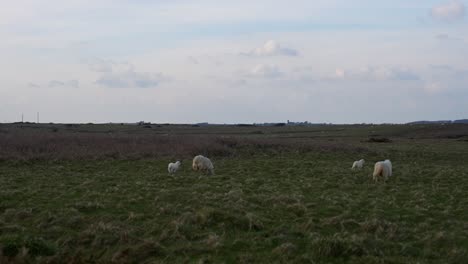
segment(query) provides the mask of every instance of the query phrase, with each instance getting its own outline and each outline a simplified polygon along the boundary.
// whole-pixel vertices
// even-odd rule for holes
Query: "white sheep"
[[[386,179],[387,181],[388,177],[392,176],[392,165],[391,161],[387,159],[388,160],[376,162],[374,167],[373,178],[374,181],[377,181],[377,177],[381,176],[382,178],[383,176],[385,181]]]
[[[172,162],[168,164],[168,170],[169,174],[173,175],[174,174],[175,174],[180,167],[181,166],[181,162],[180,161],[176,161],[178,162],[172,163]]]
[[[389,169],[389,176],[392,176],[392,164],[390,160],[388,159],[387,158],[384,162],[386,163]]]
[[[202,171],[211,174],[211,175],[214,174],[214,167],[210,159],[201,155],[199,155],[194,157],[192,165],[192,169],[195,171]]]
[[[365,162],[365,161],[366,160],[362,159],[358,161],[354,161],[354,162],[351,169],[356,169],[354,168],[360,169],[362,168]]]

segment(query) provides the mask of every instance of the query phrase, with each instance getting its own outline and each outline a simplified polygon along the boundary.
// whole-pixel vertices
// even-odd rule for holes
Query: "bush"
[[[381,137],[372,137],[368,139],[367,142],[376,143],[388,143],[392,142],[389,138]]]

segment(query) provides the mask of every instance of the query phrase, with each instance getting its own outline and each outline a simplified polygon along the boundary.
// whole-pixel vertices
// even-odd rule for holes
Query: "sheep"
[[[169,174],[173,175],[174,174],[175,174],[180,167],[181,165],[181,161],[176,161],[178,162],[172,163],[172,162],[168,164],[168,170]]]
[[[192,165],[192,169],[195,171],[202,171],[207,173],[211,175],[214,174],[214,167],[210,159],[207,158],[201,155],[199,155],[194,157]]]
[[[362,168],[365,162],[365,161],[366,160],[362,159],[358,161],[354,161],[354,162],[351,169],[356,169],[354,168],[360,169]]]
[[[389,171],[389,176],[392,176],[392,164],[390,160],[388,159],[387,158],[384,162],[388,165]]]
[[[390,160],[386,159],[385,161],[380,161],[375,163],[373,175],[373,180],[376,181],[377,181],[377,177],[381,176],[384,177],[385,182],[387,180],[389,176],[392,176],[392,164]]]

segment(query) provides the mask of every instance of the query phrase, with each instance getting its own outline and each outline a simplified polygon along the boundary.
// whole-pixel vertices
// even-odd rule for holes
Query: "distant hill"
[[[462,123],[467,124],[468,123],[468,119],[461,119],[459,120],[454,120],[453,123]]]
[[[424,120],[422,121],[417,121],[406,123],[409,124],[453,124],[451,123],[458,124],[468,124],[468,119],[461,119],[459,120],[447,120],[429,121]]]

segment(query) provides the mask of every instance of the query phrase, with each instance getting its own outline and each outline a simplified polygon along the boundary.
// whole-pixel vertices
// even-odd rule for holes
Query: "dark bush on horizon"
[[[388,138],[382,137],[372,137],[368,139],[367,142],[374,143],[390,143],[393,141]]]

